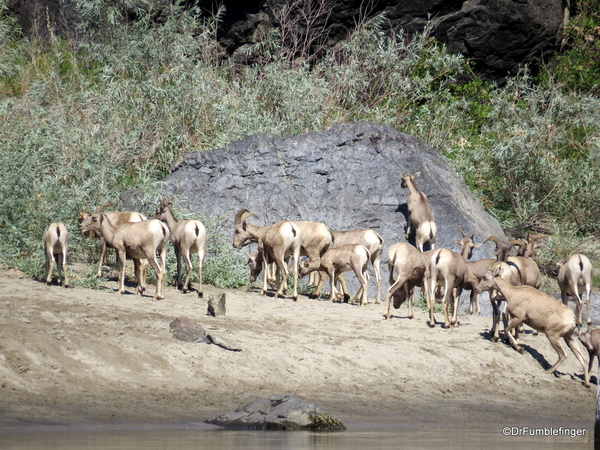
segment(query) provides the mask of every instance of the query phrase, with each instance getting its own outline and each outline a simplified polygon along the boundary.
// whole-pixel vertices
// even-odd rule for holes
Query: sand
[[[305,400],[314,402],[350,427],[425,427],[495,429],[510,425],[583,427],[593,430],[595,407],[595,385],[586,389],[582,383],[582,368],[571,352],[556,374],[543,373],[558,357],[544,335],[525,334],[521,339],[525,352],[519,353],[504,343],[492,343],[488,337],[491,318],[459,315],[460,327],[443,329],[443,315],[437,313],[438,326],[429,329],[426,312],[416,309],[416,318],[408,320],[406,306],[392,312],[390,320],[383,320],[383,305],[370,300],[364,307],[301,296],[298,300],[259,295],[256,285],[232,291],[206,286],[204,299],[193,292],[184,295],[167,285],[164,300],[155,302],[151,296],[135,296],[133,284],[128,285],[128,294],[118,295],[114,278],[101,282],[101,289],[64,288],[21,277],[14,270],[0,270],[0,427],[34,424],[86,425],[107,424],[154,424],[198,422],[271,394],[293,393]],[[169,323],[183,315],[243,349],[236,353],[214,345],[179,341],[170,336]],[[227,295],[227,315],[220,317],[207,316],[207,296]]]

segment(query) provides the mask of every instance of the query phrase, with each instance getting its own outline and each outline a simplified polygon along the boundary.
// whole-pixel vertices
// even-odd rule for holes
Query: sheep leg
[[[505,333],[514,349],[519,352],[523,351],[522,347],[520,347],[515,339],[512,334],[511,331],[522,323],[521,319],[517,318],[518,317],[513,317],[508,325],[505,330]]]
[[[126,251],[124,250],[120,251],[117,251],[118,266],[119,276],[119,294],[124,294],[125,292],[124,280],[125,278],[125,271]]]
[[[568,346],[581,364],[584,372],[584,387],[590,387],[589,379],[590,377],[590,371],[591,371],[585,363],[585,359],[583,355],[577,342],[577,338],[573,334],[564,337],[565,340]],[[593,359],[590,357],[590,361]]]
[[[280,274],[281,278],[278,289],[276,292],[275,297],[283,297],[284,292],[287,288],[287,278],[288,272],[287,267],[282,258],[276,259],[277,268]]]
[[[155,272],[157,277],[156,288],[154,299],[156,300],[160,300],[164,298],[162,291],[162,285],[164,280],[165,272],[161,267],[156,259],[155,255],[154,257],[149,257],[148,260],[149,263]]]
[[[189,284],[192,271],[193,268],[191,260],[189,249],[184,252],[183,252],[182,256],[184,260],[186,268],[186,277],[183,283],[181,291],[185,294],[189,289]]]
[[[361,268],[353,267],[353,270],[357,279],[361,285],[355,297],[354,301],[359,303],[359,306],[363,306],[363,304],[368,302],[367,295],[367,283],[366,270],[366,266]]]
[[[586,287],[585,285],[586,293],[587,314],[587,321],[588,327],[592,324],[591,309],[590,298],[591,288],[591,284],[590,282],[586,282]]]
[[[596,356],[595,351],[593,350],[588,349],[589,362],[588,369],[588,373],[591,373],[593,368],[594,357]]]
[[[452,285],[453,280],[447,279],[444,283],[444,292],[442,300],[445,324],[443,325],[447,328],[451,328],[452,324],[450,320],[448,311],[450,305],[452,293],[452,289],[448,287]]]
[[[569,289],[573,298],[576,303],[576,307],[578,322],[580,324],[582,324],[583,305],[582,302],[578,287],[578,283],[570,279],[569,284]],[[589,308],[588,311],[589,313]]]
[[[458,313],[458,307],[460,296],[462,292],[462,289],[460,285],[455,288],[451,290],[452,296],[452,304],[453,310],[452,317],[451,326],[456,326],[458,323],[457,315]]]
[[[335,268],[332,267],[332,268],[328,273],[330,280],[331,289],[330,294],[330,302],[334,302],[336,298],[335,281]]]
[[[559,365],[563,363],[567,356],[565,351],[560,342],[558,337],[551,335],[547,335],[547,337],[550,342],[552,346],[558,354],[559,358],[555,364],[551,367],[544,372],[546,373],[552,373],[556,370]],[[577,353],[575,356],[577,357]]]
[[[105,254],[106,247],[106,243],[105,238],[101,237],[99,238],[100,242],[99,245],[100,249],[99,258],[99,262],[96,277],[99,278],[102,276],[102,270],[103,262]]]
[[[317,298],[320,294],[326,280],[327,274],[326,272],[318,271],[319,272],[315,271],[312,273],[317,273],[318,277],[318,282],[313,292],[312,296]]]
[[[136,293],[136,294],[141,296],[143,295],[142,282],[142,275],[141,260],[137,259],[133,259],[134,264],[135,274],[137,282]]]
[[[301,250],[300,246],[298,246],[293,253],[293,274],[294,284],[293,297],[294,301],[297,301],[298,295],[297,289],[298,285],[298,269],[300,258],[300,250]]]
[[[492,329],[490,330],[491,338],[492,342],[496,342],[499,340],[498,327],[500,315],[499,301],[495,297],[490,291],[490,299],[492,307],[493,312],[492,323]]]
[[[404,288],[406,291],[406,295],[408,299],[408,318],[412,320],[414,316],[413,313],[414,291],[414,287],[409,287],[407,283],[404,284]]]
[[[436,325],[434,314],[435,295],[434,291],[436,284],[433,279],[429,282],[433,285],[429,287],[424,279],[424,285],[423,289],[425,292],[426,301],[429,311],[430,318],[429,325],[432,329]]]
[[[64,287],[69,287],[69,283],[67,265],[67,252],[65,248],[60,255],[59,253],[59,278],[61,275],[63,279],[63,283],[62,283]]]
[[[197,291],[198,297],[203,297],[203,262],[205,255],[205,251],[203,250],[199,250],[198,253],[198,262],[199,266],[198,271],[198,284]]]
[[[371,262],[372,264],[375,277],[377,286],[377,295],[376,299],[375,304],[380,304],[381,302],[381,285],[382,279],[380,271],[380,255],[377,255]]]
[[[54,264],[55,263],[54,256],[51,250],[47,250],[46,252],[45,271],[44,279],[46,283],[46,284],[50,285],[52,280],[52,272]]]
[[[473,313],[475,309],[475,315],[480,316],[480,308],[479,295],[476,289],[472,289],[470,295],[470,302],[469,307],[467,313],[469,315],[473,314]]]
[[[391,299],[396,290],[402,286],[402,285],[399,281],[401,280],[396,280],[388,289],[387,291],[385,303],[384,308],[384,313],[383,315],[385,319],[389,319],[390,314],[389,311],[390,311]]]
[[[176,259],[177,264],[177,268],[175,282],[175,287],[176,291],[181,289],[180,280],[180,275],[181,257],[181,253],[177,245],[175,245],[174,248]]]
[[[344,301],[346,301],[350,298],[349,291],[347,287],[343,273],[344,272],[340,272],[337,277],[337,281],[339,282],[343,295]]]
[[[147,274],[148,267],[148,263],[146,259],[141,259],[140,261],[139,259],[140,265],[140,278],[138,278],[138,285],[141,292],[145,292],[146,288]]]

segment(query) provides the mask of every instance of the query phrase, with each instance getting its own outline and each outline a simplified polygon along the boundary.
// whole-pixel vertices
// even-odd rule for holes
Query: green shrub
[[[169,173],[171,164],[185,152],[218,148],[257,132],[298,135],[348,121],[375,121],[389,124],[438,148],[486,207],[507,226],[522,224],[532,228],[568,230],[580,239],[600,232],[600,101],[586,89],[566,89],[551,69],[539,85],[525,71],[498,88],[474,77],[465,58],[450,54],[426,32],[411,38],[384,30],[383,15],[365,23],[318,61],[307,61],[305,49],[292,46],[289,33],[273,33],[252,50],[255,64],[240,68],[222,57],[211,40],[217,28],[220,13],[213,18],[200,16],[197,11],[174,7],[157,13],[145,2],[95,0],[79,3],[84,18],[80,42],[56,36],[46,42],[25,39],[9,16],[0,13],[0,211],[0,263],[19,268],[36,277],[44,263],[40,239],[49,223],[62,220],[71,232],[71,261],[96,262],[96,244],[78,233],[78,212],[114,200],[129,188],[142,192],[136,203],[126,206],[151,216],[161,194],[155,183]],[[210,239],[204,273],[206,282],[224,287],[246,284],[248,273],[243,253],[232,248],[228,238],[229,220],[205,217]],[[174,254],[170,250],[168,272],[174,274]]]

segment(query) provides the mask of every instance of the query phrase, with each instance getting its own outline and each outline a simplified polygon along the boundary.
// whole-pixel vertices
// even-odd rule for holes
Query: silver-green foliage
[[[467,62],[430,38],[426,32],[411,38],[399,32],[384,32],[382,15],[365,24],[316,63],[277,56],[286,45],[274,43],[253,48],[256,65],[237,66],[223,57],[213,42],[217,21],[177,7],[163,10],[160,22],[147,2],[92,0],[80,3],[90,39],[78,42],[53,41],[44,45],[19,38],[12,23],[3,15],[0,26],[0,52],[0,231],[0,262],[32,268],[42,264],[41,237],[49,222],[62,220],[72,232],[72,257],[87,261],[95,258],[95,245],[78,234],[77,212],[108,202],[127,189],[148,186],[168,174],[171,163],[184,152],[218,148],[257,132],[297,135],[347,121],[373,121],[387,123],[440,149],[486,205],[506,223],[530,220],[538,214],[573,223],[581,233],[597,232],[600,227],[599,137],[600,109],[598,98],[564,92],[557,86],[541,89],[525,74],[510,80],[504,88],[474,84],[480,97],[459,89],[458,79],[468,75]],[[211,248],[205,271],[207,281],[217,284],[235,286],[248,278],[243,255],[230,247],[226,224],[212,217]],[[123,12],[134,8],[137,22],[123,21]],[[142,204],[139,211],[152,216],[155,204]],[[113,27],[92,27],[95,22],[120,23]],[[267,39],[282,39],[282,34],[272,33]]]

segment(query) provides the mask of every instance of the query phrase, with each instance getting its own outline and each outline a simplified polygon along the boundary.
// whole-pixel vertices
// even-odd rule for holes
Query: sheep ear
[[[493,271],[492,275],[495,277],[501,276],[502,272],[503,271],[501,266],[497,266],[499,267],[495,267],[495,269]]]
[[[421,172],[420,171],[416,172],[413,176],[413,178],[417,178],[421,176]]]

